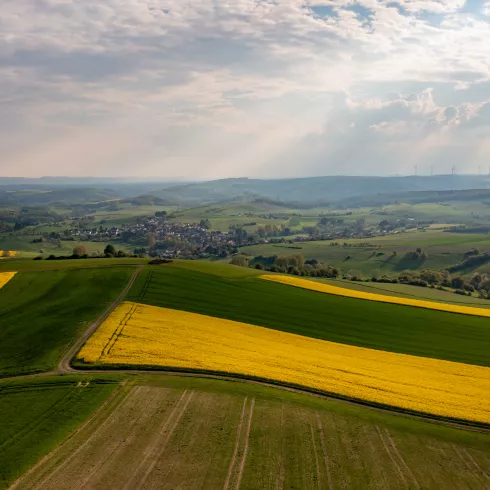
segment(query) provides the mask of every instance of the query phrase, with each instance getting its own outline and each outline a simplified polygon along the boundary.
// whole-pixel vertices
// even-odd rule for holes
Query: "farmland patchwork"
[[[193,313],[129,302],[124,302],[115,310],[83,347],[78,356],[79,360],[89,364],[152,366],[227,373],[272,380],[378,404],[392,406],[405,410],[425,413],[437,416],[490,423],[490,368],[370,349],[321,340],[244,323]]]

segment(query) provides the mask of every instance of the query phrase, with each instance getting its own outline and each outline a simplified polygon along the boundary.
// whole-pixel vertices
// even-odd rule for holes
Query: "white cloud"
[[[201,176],[299,174],[335,171],[336,158],[349,158],[348,172],[383,173],[414,159],[433,160],[453,151],[454,144],[467,149],[467,159],[488,157],[485,145],[476,128],[486,120],[477,114],[490,99],[490,65],[488,55],[490,24],[483,16],[465,10],[465,0],[235,0],[227,3],[216,0],[4,0],[0,14],[0,153],[0,173],[108,174],[115,168],[129,176],[137,170],[147,174]],[[323,155],[330,155],[324,168],[316,165]],[[369,151],[369,164],[359,164]],[[297,166],[290,158],[297,154]]]

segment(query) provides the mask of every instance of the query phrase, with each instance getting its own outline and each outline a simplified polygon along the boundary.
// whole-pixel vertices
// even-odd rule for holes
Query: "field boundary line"
[[[110,421],[114,419],[118,411],[121,407],[126,405],[136,394],[140,387],[137,387],[130,390],[127,394],[115,408],[114,410],[97,428],[74,452],[70,454],[68,458],[63,461],[39,483],[37,483],[33,490],[41,489],[46,481],[47,481],[61,469],[71,462],[76,455],[85,447],[86,447],[89,442],[93,440],[102,429]]]
[[[249,397],[245,397],[243,404],[236,435],[233,455],[232,456],[229,467],[226,480],[223,487],[223,490],[227,490],[229,486],[230,481],[236,461],[236,459],[238,452],[239,445],[243,422],[245,415],[245,411],[248,398]]]
[[[324,458],[324,462],[327,474],[328,486],[329,490],[333,490],[334,489],[331,472],[330,461],[326,448],[324,432],[323,427],[319,413],[316,410],[316,415],[318,427],[320,434],[320,440],[323,452]]]
[[[111,373],[130,374],[157,374],[173,376],[202,378],[207,379],[215,379],[241,383],[260,385],[318,398],[336,400],[345,403],[403,417],[464,430],[482,433],[490,433],[490,423],[439,416],[430,413],[414,411],[357,398],[352,398],[333,392],[323,391],[305,386],[280,381],[269,378],[263,378],[256,376],[248,376],[237,373],[228,373],[224,371],[184,368],[178,368],[174,366],[154,366],[150,365],[134,366],[126,364],[106,364],[102,368],[88,364],[69,370],[69,374],[107,374]]]
[[[396,460],[391,450],[386,441],[385,437],[377,425],[376,428],[380,439],[383,445],[385,450],[393,464],[395,468],[395,469],[403,483],[405,488],[409,489],[409,486],[404,474]]]
[[[116,396],[126,384],[127,380],[124,380],[118,387],[94,412],[87,421],[67,437],[65,441],[60,444],[40,460],[32,467],[14,482],[7,490],[13,490],[27,478],[31,474],[50,459],[72,439],[88,426],[92,422]],[[131,391],[130,390],[119,403],[120,404],[125,400]]]
[[[401,454],[389,430],[385,428],[384,430],[387,436],[388,440],[394,451],[396,456],[398,457],[399,461],[406,470],[408,474],[417,488],[420,489],[420,485],[417,479],[410,468]]]
[[[145,452],[144,456],[135,470],[132,476],[122,489],[127,490],[134,488],[132,483],[137,483],[138,487],[142,487],[144,483],[150,474],[158,459],[165,449],[167,444],[174,432],[174,431],[194,394],[194,391],[189,392],[185,390],[175,404],[170,414],[164,420],[157,432],[157,436],[150,447]],[[144,467],[149,458],[154,455],[155,458],[146,469],[141,481],[137,482],[135,481],[138,475]],[[169,428],[163,443],[163,447],[158,450],[156,449],[160,440],[160,436]]]
[[[327,283],[318,282],[307,279],[303,279],[280,275],[269,275],[265,274],[260,276],[260,279],[291,287],[297,288],[318,293],[353,299],[389,304],[397,305],[456,314],[466,315],[486,318],[490,318],[490,310],[487,308],[483,308],[471,306],[462,306],[451,303],[446,303],[429,300],[421,300],[405,297],[385,295],[349,288],[331,285]],[[327,291],[319,288],[319,286],[325,286],[331,289]],[[464,308],[466,311],[457,311],[457,308]],[[376,298],[369,298],[368,295],[379,296]],[[302,282],[292,282],[291,279]],[[286,278],[286,280],[281,280],[281,278]],[[311,283],[312,286],[307,285]]]
[[[243,453],[239,468],[239,471],[237,477],[236,489],[239,490],[240,487],[245,465],[248,452],[250,435],[253,413],[255,405],[255,398],[253,398],[250,405],[248,422],[245,435],[245,444]]]

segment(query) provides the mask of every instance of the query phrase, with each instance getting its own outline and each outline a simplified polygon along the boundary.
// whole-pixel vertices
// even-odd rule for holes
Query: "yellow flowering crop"
[[[260,278],[271,281],[319,292],[335,295],[381,302],[417,307],[436,310],[477,316],[490,317],[490,309],[442,303],[408,298],[391,296],[339,287],[327,284],[299,278],[291,276],[275,275],[261,275]]]
[[[0,250],[0,258],[7,257],[14,257],[19,253],[16,251],[6,251]]]
[[[215,371],[265,378],[308,387],[345,396],[435,415],[490,423],[490,368],[393,353],[329,342],[257,326],[192,313],[128,302],[120,304],[78,353],[78,358],[87,363],[126,365],[149,365]]]
[[[0,289],[8,282],[13,278],[16,273],[17,272],[0,272]]]

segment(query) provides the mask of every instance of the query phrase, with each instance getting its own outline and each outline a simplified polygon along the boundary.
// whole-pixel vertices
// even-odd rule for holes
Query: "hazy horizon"
[[[490,0],[235,0],[226,4],[212,0],[108,0],[102,3],[94,0],[5,0],[0,11],[0,110],[0,176],[33,177],[52,175],[110,178],[119,177],[173,181],[199,181],[248,176],[252,178],[288,178],[335,175],[394,176],[450,174],[454,165],[458,174],[486,175],[490,156],[490,61],[487,44],[490,37]]]

